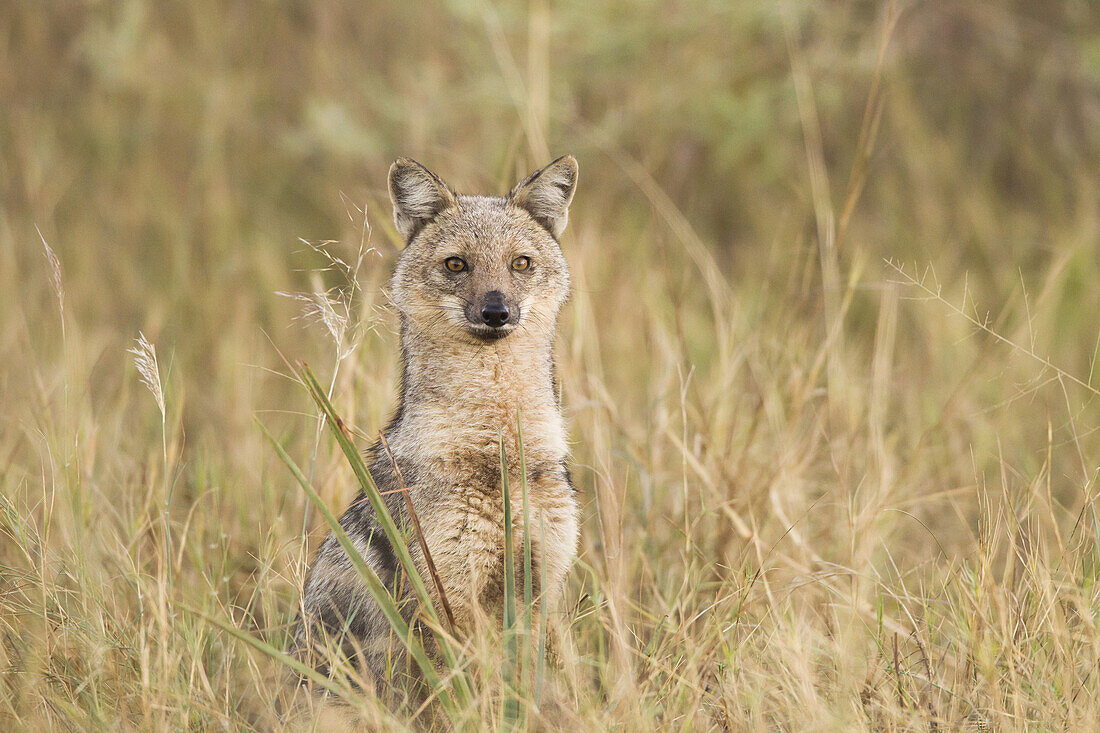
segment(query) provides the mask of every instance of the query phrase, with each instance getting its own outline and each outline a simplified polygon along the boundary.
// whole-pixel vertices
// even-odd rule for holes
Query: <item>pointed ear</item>
[[[388,177],[389,194],[394,208],[394,220],[397,230],[409,241],[421,228],[439,213],[448,207],[456,204],[456,198],[441,179],[422,165],[409,158],[400,158],[391,165]]]
[[[566,226],[568,219],[568,209],[575,191],[578,175],[578,164],[573,156],[568,155],[560,158],[534,173],[515,187],[509,195],[510,202],[524,209],[556,238],[560,237]]]

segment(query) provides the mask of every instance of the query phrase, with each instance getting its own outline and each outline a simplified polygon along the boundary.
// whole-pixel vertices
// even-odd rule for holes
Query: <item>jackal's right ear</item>
[[[408,241],[429,221],[442,211],[456,203],[455,196],[441,179],[422,165],[409,158],[400,158],[391,165],[388,177],[389,194],[394,208],[394,220],[397,230]]]

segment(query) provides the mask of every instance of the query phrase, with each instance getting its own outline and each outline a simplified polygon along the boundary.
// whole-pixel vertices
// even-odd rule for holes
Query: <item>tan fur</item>
[[[522,424],[531,523],[533,586],[539,594],[536,611],[540,616],[559,608],[578,539],[578,506],[568,473],[566,433],[556,395],[551,351],[558,313],[569,292],[568,270],[557,240],[564,227],[577,178],[576,162],[568,156],[533,174],[504,198],[457,196],[440,179],[415,162],[402,158],[390,170],[390,188],[397,228],[410,239],[391,282],[391,297],[401,316],[404,380],[401,407],[385,435],[410,490],[410,496],[460,631],[471,632],[481,612],[498,613],[503,600],[504,524],[499,445],[502,439],[509,468],[517,588],[523,588],[523,519],[517,414]],[[358,583],[342,550],[330,538],[321,549],[305,584],[305,619],[322,622],[330,631],[341,622],[365,649],[388,629]],[[387,544],[379,540],[372,514],[360,500],[340,520],[365,557],[392,586],[397,582]],[[370,471],[383,491],[396,488],[396,471],[376,447]],[[506,306],[512,319],[497,328],[478,318],[487,297]],[[418,542],[409,547],[422,577],[430,577]],[[460,273],[448,271],[445,260],[459,256],[467,267]],[[392,514],[404,515],[403,502],[387,501]],[[521,255],[531,264],[521,272],[511,265]],[[303,623],[299,645],[312,624]]]
[[[541,376],[549,385],[549,373],[538,375],[543,366],[522,348],[512,351],[504,346],[462,358],[458,354],[441,371],[457,376],[470,373],[485,375],[449,398],[419,405],[406,430],[397,433],[391,444],[395,452],[407,452],[432,469],[433,480],[448,476],[446,488],[438,504],[418,508],[428,545],[459,623],[467,622],[471,605],[498,603],[500,598],[481,596],[487,582],[504,568],[503,499],[498,486],[487,487],[476,479],[490,472],[500,473],[499,444],[502,435],[509,467],[515,550],[523,548],[522,503],[518,437],[515,429],[517,409],[522,417],[524,433],[524,456],[528,467],[549,466],[556,470],[567,455],[563,425],[551,389],[534,389],[515,376],[521,374]],[[546,593],[543,604],[554,609],[577,544],[577,509],[572,489],[560,471],[553,470],[527,483],[535,562],[545,553],[546,564],[539,583]],[[522,562],[515,563],[521,588]],[[540,518],[548,536],[539,536]],[[492,402],[483,400],[486,392],[496,395]]]

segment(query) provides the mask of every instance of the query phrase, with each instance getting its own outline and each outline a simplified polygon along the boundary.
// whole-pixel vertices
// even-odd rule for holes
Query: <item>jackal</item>
[[[578,543],[578,506],[567,465],[566,434],[557,393],[552,348],[558,314],[569,293],[569,274],[558,240],[565,227],[579,172],[575,158],[566,155],[529,176],[504,197],[458,195],[420,163],[402,157],[390,167],[388,183],[397,230],[407,241],[392,278],[390,297],[399,315],[404,374],[399,405],[384,433],[392,458],[379,440],[369,451],[368,467],[380,491],[398,525],[409,519],[404,498],[397,492],[404,480],[460,635],[474,631],[477,621],[498,614],[503,602],[505,543],[500,448],[503,439],[513,506],[519,508],[519,447],[516,415],[521,416],[531,531],[532,584],[539,618],[558,607]],[[378,684],[391,653],[389,625],[339,544],[332,535],[321,546],[306,578],[294,652],[304,659],[318,636],[338,637],[347,654],[359,657]],[[407,617],[415,615],[395,554],[365,497],[360,494],[339,521],[362,556],[404,606]],[[520,511],[513,511],[516,587],[522,588],[524,528]],[[439,599],[418,541],[409,540],[410,554],[439,608]]]

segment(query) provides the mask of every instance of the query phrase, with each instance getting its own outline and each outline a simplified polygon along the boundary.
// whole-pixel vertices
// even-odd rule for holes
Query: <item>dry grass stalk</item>
[[[63,284],[61,264],[59,259],[55,252],[45,239],[41,231],[36,224],[35,229],[39,237],[44,249],[46,258],[50,266],[50,283],[58,303],[59,312],[61,317],[61,323],[63,331],[65,326],[65,293]]]
[[[397,462],[391,450],[383,432],[379,431],[379,437],[382,445],[393,465],[399,486],[398,491],[402,494],[428,568],[438,593],[452,633],[455,631],[455,620],[444,587],[433,560],[421,527],[418,516],[409,494],[409,489],[406,485]]]

